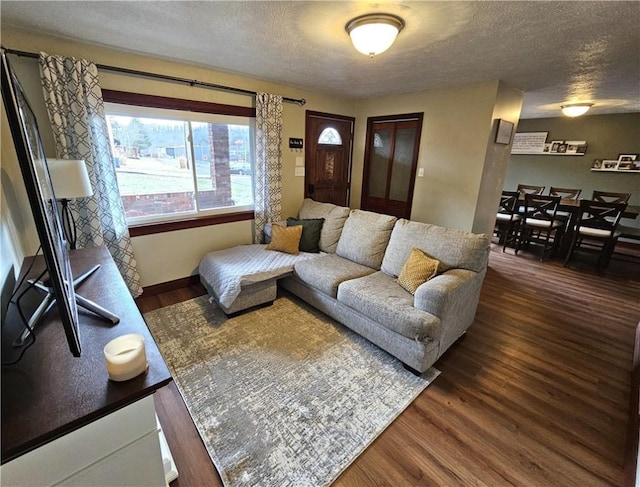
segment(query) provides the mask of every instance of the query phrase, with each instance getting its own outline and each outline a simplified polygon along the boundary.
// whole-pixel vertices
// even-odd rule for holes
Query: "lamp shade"
[[[345,29],[349,35],[356,50],[368,56],[372,57],[385,51],[393,44],[399,32],[401,31],[405,24],[402,18],[389,14],[368,14],[352,19],[346,24]]]
[[[577,104],[562,105],[561,108],[562,112],[565,116],[572,117],[576,117],[584,114],[590,109],[593,104],[585,103],[575,103]]]
[[[47,163],[56,199],[74,199],[74,198],[91,196],[93,193],[91,185],[84,160],[56,159],[47,159]]]

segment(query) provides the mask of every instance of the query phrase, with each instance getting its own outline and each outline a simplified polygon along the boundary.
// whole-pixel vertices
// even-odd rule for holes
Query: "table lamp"
[[[91,185],[84,160],[58,159],[47,159],[48,168],[56,199],[60,200],[62,207],[62,221],[64,232],[71,249],[76,249],[77,229],[75,220],[68,206],[70,200],[81,197],[91,196],[93,193]]]

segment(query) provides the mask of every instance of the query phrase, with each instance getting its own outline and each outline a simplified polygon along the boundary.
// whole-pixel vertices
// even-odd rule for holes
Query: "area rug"
[[[146,313],[145,319],[158,344],[212,460],[226,486],[329,486],[417,396],[440,372],[432,368],[419,378],[406,370],[399,361],[351,331],[293,297],[287,295],[278,298],[272,306],[229,318],[204,296]]]

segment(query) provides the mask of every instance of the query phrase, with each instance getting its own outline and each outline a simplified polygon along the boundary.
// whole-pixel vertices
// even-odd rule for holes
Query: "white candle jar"
[[[116,381],[126,381],[146,372],[148,366],[145,349],[144,338],[138,334],[128,334],[116,338],[109,342],[104,348],[104,352],[109,379]]]

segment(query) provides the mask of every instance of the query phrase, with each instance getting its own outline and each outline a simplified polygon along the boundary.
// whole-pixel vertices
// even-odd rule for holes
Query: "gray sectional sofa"
[[[298,218],[325,218],[320,237],[321,253],[296,255],[277,277],[270,275],[273,287],[276,283],[382,348],[416,371],[424,372],[460,337],[473,322],[488,262],[489,237],[359,210],[355,210],[305,199]],[[414,247],[440,261],[437,275],[419,286],[413,295],[395,282]],[[216,293],[202,269],[210,265],[212,260],[221,265],[221,255],[215,252],[205,257],[201,266],[201,278],[212,296],[216,299]],[[264,250],[264,246],[240,246],[241,252],[264,252],[266,257],[275,251]],[[252,293],[251,287],[259,283],[247,280],[248,285],[239,292],[238,299],[242,299],[243,293]]]

